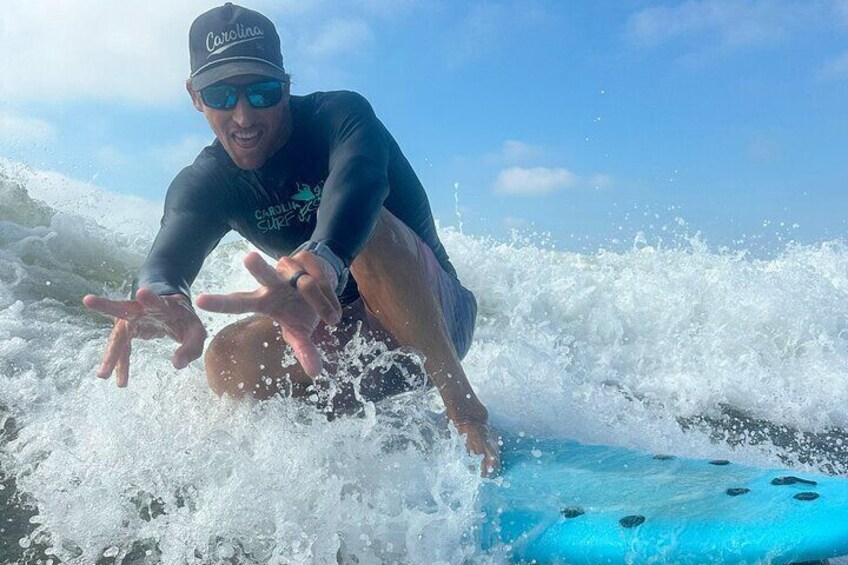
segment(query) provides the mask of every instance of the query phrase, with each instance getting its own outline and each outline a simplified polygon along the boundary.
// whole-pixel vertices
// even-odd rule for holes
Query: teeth
[[[235,137],[240,140],[247,141],[252,139],[258,136],[260,132],[254,132],[249,134],[241,133],[234,133],[234,137]]]

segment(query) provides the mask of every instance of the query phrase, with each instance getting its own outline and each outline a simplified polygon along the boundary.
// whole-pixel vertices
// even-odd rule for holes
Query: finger
[[[247,254],[244,260],[244,264],[247,269],[254,277],[258,282],[264,286],[272,288],[279,286],[287,282],[283,277],[256,252],[252,252]]]
[[[331,325],[337,324],[341,318],[341,308],[334,294],[332,302],[323,291],[317,279],[307,274],[301,277],[298,281],[297,289],[306,301],[326,324]]]
[[[207,333],[204,327],[199,324],[192,324],[188,329],[180,346],[175,352],[173,359],[173,364],[175,368],[182,369],[201,356]]]
[[[486,443],[488,443],[486,452],[483,463],[484,464],[483,471],[483,477],[491,477],[499,474],[502,466],[500,456],[500,452],[496,445],[491,440]]]
[[[500,473],[501,467],[500,461],[496,458],[487,455],[485,456],[481,466],[481,476],[485,478],[492,478],[496,476]]]
[[[90,309],[109,316],[130,320],[139,317],[145,313],[143,307],[134,300],[125,300],[117,301],[89,294],[84,297],[83,304]]]
[[[129,338],[128,333],[128,323],[124,320],[118,320],[115,324],[109,338],[108,342],[101,365],[95,374],[100,378],[108,379],[111,375],[119,359],[125,341]]]
[[[195,301],[196,306],[202,309],[212,312],[237,314],[242,313],[255,312],[259,312],[259,299],[254,292],[239,292],[224,295],[214,294],[202,294],[197,297]]]
[[[128,385],[129,373],[129,365],[131,350],[131,342],[128,338],[125,342],[121,350],[115,367],[116,379],[116,383],[118,387],[123,388]]]
[[[323,365],[320,353],[315,345],[308,336],[292,332],[283,331],[283,338],[291,347],[296,358],[307,375],[314,378],[320,375]]]

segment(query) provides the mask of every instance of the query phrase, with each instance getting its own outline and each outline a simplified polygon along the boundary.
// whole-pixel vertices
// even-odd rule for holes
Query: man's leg
[[[440,303],[430,285],[414,232],[383,208],[372,235],[353,263],[351,269],[362,296],[369,310],[400,345],[413,347],[425,356],[424,368],[444,400],[448,417],[456,423],[471,422],[486,423],[487,411],[477,398],[466,377],[449,334]]]
[[[333,412],[340,414],[354,411],[362,406],[354,394],[353,385],[350,381],[316,381],[306,375],[294,358],[290,348],[282,339],[279,328],[267,316],[252,316],[223,328],[214,338],[204,354],[208,385],[219,395],[225,394],[237,398],[247,396],[262,400],[278,394],[304,399],[318,392],[320,406],[331,406]],[[344,308],[342,320],[331,332],[325,327],[317,329],[314,337],[319,348],[332,358],[334,353],[342,349],[358,331],[364,336],[382,341],[392,350],[398,347],[397,342],[368,315],[363,302],[359,300]],[[371,369],[367,374],[360,375],[359,392],[363,398],[374,401],[389,395],[417,388],[415,381],[405,377],[421,371],[411,362],[405,364],[401,358],[399,367]],[[324,366],[330,375],[337,374],[337,366],[330,360]],[[366,366],[372,359],[365,352],[359,361]],[[285,367],[281,362],[289,360]]]
[[[218,396],[226,394],[235,398],[251,396],[261,400],[279,393],[294,397],[304,397],[312,381],[296,363],[284,368],[281,363],[287,355],[288,346],[283,342],[279,329],[270,318],[263,316],[252,316],[227,326],[215,335],[204,356],[208,384]]]
[[[487,425],[488,413],[469,384],[449,335],[442,309],[428,278],[425,266],[420,256],[417,236],[404,224],[384,209],[381,213],[370,238],[351,266],[362,297],[370,312],[399,345],[413,347],[425,356],[424,369],[445,403],[447,415],[461,433],[466,434],[466,446],[470,452],[483,455],[483,475],[500,468],[499,449],[489,436]],[[211,387],[217,392],[243,396],[246,389],[259,399],[279,393],[300,396],[309,394],[308,387],[314,382],[297,366],[281,367],[280,362],[287,350],[272,322],[253,318],[225,328],[211,343],[206,355],[207,373]],[[319,337],[316,342],[320,347],[323,343]]]
[[[441,306],[430,284],[423,260],[419,255],[417,236],[404,224],[384,209],[368,242],[352,264],[352,271],[364,301],[377,323],[371,325],[360,301],[345,307],[342,321],[332,334],[323,327],[316,330],[315,341],[323,351],[337,350],[352,338],[360,322],[364,331],[388,343],[390,347],[411,346],[425,356],[424,368],[444,399],[449,417],[456,422],[468,421],[485,422],[487,414],[468,383],[448,331]],[[308,395],[314,382],[296,362],[283,368],[281,360],[292,356],[271,319],[263,316],[253,316],[227,326],[218,333],[207,348],[205,360],[208,381],[214,392],[239,398],[248,395],[262,399],[278,394],[300,398]]]

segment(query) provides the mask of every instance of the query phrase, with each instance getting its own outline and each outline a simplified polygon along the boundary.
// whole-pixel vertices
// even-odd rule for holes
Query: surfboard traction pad
[[[482,548],[506,555],[516,562],[585,564],[620,563],[762,563],[781,564],[816,562],[848,554],[848,480],[777,469],[749,467],[722,460],[694,460],[662,455],[652,455],[616,447],[583,445],[566,439],[506,438],[503,450],[503,473],[482,486],[481,507],[484,517],[480,534]]]

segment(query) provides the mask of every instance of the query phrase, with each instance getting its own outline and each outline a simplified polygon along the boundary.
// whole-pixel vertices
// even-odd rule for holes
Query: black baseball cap
[[[284,69],[279,37],[273,23],[265,16],[255,11],[228,2],[198,16],[191,25],[189,36],[191,71],[189,79],[193,90],[199,90],[220,81],[237,75],[254,74],[284,80],[288,77]]]

